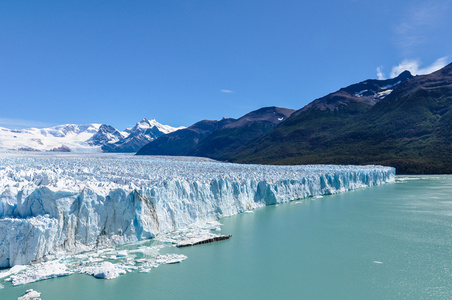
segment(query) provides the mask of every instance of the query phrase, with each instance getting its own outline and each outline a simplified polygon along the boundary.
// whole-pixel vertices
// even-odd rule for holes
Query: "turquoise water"
[[[12,287],[8,282],[2,283],[6,288],[0,290],[0,299],[16,299],[28,289],[32,288],[40,292],[42,300],[61,299],[452,299],[452,176],[418,176],[395,183],[316,199],[311,198],[286,204],[259,209],[250,214],[242,214],[222,220],[222,234],[233,234],[231,240],[180,249],[172,248],[171,252],[187,255],[188,259],[179,264],[161,266],[148,273],[129,273],[112,280],[99,280],[90,276],[77,274],[16,287]]]

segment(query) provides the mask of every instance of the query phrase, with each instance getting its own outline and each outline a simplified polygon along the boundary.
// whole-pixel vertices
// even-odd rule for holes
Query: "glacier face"
[[[277,166],[243,165],[216,162],[205,159],[164,157],[138,157],[130,155],[97,154],[93,155],[56,154],[22,154],[0,153],[0,268],[28,263],[45,258],[51,258],[64,253],[74,253],[134,242],[155,237],[159,235],[198,224],[204,224],[225,217],[264,206],[312,196],[331,194],[394,181],[396,169],[379,166],[342,166],[322,165],[300,166]]]

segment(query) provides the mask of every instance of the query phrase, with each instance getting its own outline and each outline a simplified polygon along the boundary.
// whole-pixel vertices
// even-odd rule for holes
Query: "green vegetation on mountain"
[[[230,153],[228,160],[243,163],[283,164],[379,164],[397,167],[398,173],[452,173],[452,64],[432,74],[415,77],[400,84],[386,97],[374,105],[352,100],[346,103],[338,98],[329,102],[324,98],[332,99],[333,94],[315,101],[295,113],[287,120],[274,129],[258,138],[246,147]],[[318,103],[330,103],[328,109]]]

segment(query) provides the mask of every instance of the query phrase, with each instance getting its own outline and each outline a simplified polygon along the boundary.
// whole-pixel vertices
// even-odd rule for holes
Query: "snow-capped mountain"
[[[177,130],[185,128],[186,127],[181,127],[177,128],[166,125],[159,124],[155,119],[149,120],[144,118],[133,127],[131,128],[127,128],[123,133],[124,137],[116,142],[112,142],[106,143],[101,147],[104,152],[137,152],[140,148],[163,135],[173,132]]]
[[[125,138],[128,135],[124,132],[121,132],[115,128],[109,125],[102,124],[99,128],[99,129],[88,141],[87,139],[88,144],[92,145],[93,146],[102,146],[108,143],[114,143]]]
[[[139,122],[134,126],[135,127],[125,129],[127,130],[124,131],[136,135],[143,134],[152,136],[154,134],[154,138],[157,138],[163,134],[167,134],[177,130],[185,128],[186,127],[177,127],[177,128],[167,125],[165,125],[161,124],[154,119],[149,120],[145,118],[144,118]]]
[[[120,131],[109,125],[101,124],[90,124],[82,125],[70,124],[60,125],[48,128],[9,129],[0,127],[0,150],[44,151],[83,152],[130,152],[137,151],[140,147],[159,136],[180,129],[159,123],[154,119],[150,120],[144,119],[134,126],[123,131]]]

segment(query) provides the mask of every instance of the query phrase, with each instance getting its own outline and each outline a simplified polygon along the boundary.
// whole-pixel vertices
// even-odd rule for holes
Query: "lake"
[[[40,292],[42,300],[63,299],[309,299],[452,299],[452,175],[439,176],[397,176],[397,182],[320,198],[310,198],[285,204],[270,206],[220,220],[222,224],[221,234],[232,234],[232,238],[225,241],[185,248],[170,248],[170,253],[185,254],[189,258],[179,264],[163,265],[146,273],[132,272],[112,280],[102,280],[79,274],[13,287],[9,282],[2,282],[4,288],[0,290],[0,299],[16,299],[28,289],[32,288]]]

